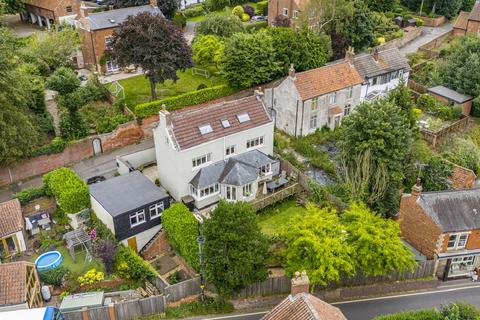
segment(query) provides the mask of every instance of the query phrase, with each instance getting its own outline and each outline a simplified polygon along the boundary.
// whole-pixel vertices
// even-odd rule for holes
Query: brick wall
[[[427,216],[416,202],[418,198],[417,196],[409,195],[404,195],[401,200],[400,209],[398,220],[399,220],[402,238],[403,238],[423,254],[429,259],[433,258],[439,237],[441,234],[440,228]]]
[[[147,261],[151,260],[157,256],[170,252],[170,246],[167,239],[166,234],[167,233],[163,232],[155,239],[155,241],[151,243],[149,247],[141,253],[142,257]]]
[[[477,177],[473,171],[467,168],[466,168],[453,164],[454,165],[452,174],[450,178],[449,179],[452,183],[452,187],[455,189],[466,189],[473,188],[475,181]]]
[[[283,10],[284,8],[288,9],[288,16],[291,20],[291,27],[294,28],[299,24],[301,24],[300,17],[297,19],[293,19],[293,11],[295,10],[299,12],[299,16],[303,10],[297,4],[294,0],[268,0],[268,25],[272,25],[274,20],[276,16],[283,14]],[[314,25],[316,21],[312,20],[309,20],[309,25]]]
[[[478,21],[469,20],[467,26],[467,33],[476,33],[480,32],[480,22]]]
[[[446,17],[442,16],[435,18],[431,18],[422,16],[418,16],[416,17],[420,19],[424,22],[424,26],[429,27],[437,27],[447,22],[447,21]]]
[[[57,22],[59,22],[59,17],[71,15],[75,15],[79,13],[80,1],[76,0],[30,0],[26,1],[26,5],[27,11],[53,19]],[[67,13],[67,7],[71,7],[72,11]]]
[[[80,23],[84,24],[84,28],[79,29],[81,37],[82,43],[82,52],[84,56],[84,62],[87,67],[95,70],[104,72],[106,71],[105,66],[101,66],[102,70],[97,70],[100,60],[104,54],[106,49],[105,38],[111,37],[115,28],[105,29],[90,31],[86,30],[88,22],[84,19],[80,17]]]

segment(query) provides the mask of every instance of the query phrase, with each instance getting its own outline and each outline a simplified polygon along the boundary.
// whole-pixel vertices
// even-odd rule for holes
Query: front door
[[[131,237],[133,238],[129,238],[127,241],[129,247],[136,252],[138,251],[137,248],[137,246],[136,237]]]
[[[16,236],[11,236],[6,238],[0,239],[0,256],[7,257],[9,257],[13,255],[18,251],[17,248]]]

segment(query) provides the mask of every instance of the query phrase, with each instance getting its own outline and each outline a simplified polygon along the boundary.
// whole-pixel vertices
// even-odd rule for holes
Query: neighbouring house
[[[469,276],[474,268],[480,266],[480,189],[453,190],[434,192],[422,192],[421,184],[418,180],[410,193],[402,196],[398,218],[403,239],[429,259],[434,259],[436,263],[436,275],[443,280]]]
[[[302,273],[296,272],[295,276],[292,280],[291,290],[291,294],[260,319],[265,320],[288,320],[292,319],[299,320],[345,320],[347,319],[339,309],[325,302],[313,295],[309,293],[309,279],[305,272]]]
[[[402,78],[406,85],[408,81],[409,75],[411,69],[406,59],[397,48],[393,48],[385,50],[379,50],[375,49],[372,53],[362,53],[354,56],[353,48],[347,52],[345,60],[353,63],[356,69],[364,81],[361,92],[362,99],[371,100],[384,95],[389,91],[395,89],[400,83]]]
[[[473,97],[460,93],[456,91],[440,85],[433,87],[427,89],[427,92],[434,97],[443,104],[451,106],[457,105],[461,106],[462,110],[462,114],[466,116],[470,115],[471,109],[472,107]]]
[[[20,14],[21,21],[27,21],[33,24],[37,24],[41,27],[46,27],[49,31],[53,24],[59,25],[63,23],[72,24],[76,15],[79,13],[80,4],[80,0],[26,0],[24,5],[26,10]]]
[[[228,102],[213,103],[209,105],[188,107],[178,111],[170,112],[164,109],[160,111],[160,121],[154,132],[154,139],[157,158],[158,176],[161,183],[177,201],[181,200],[186,203],[194,203],[195,208],[203,208],[216,203],[221,199],[228,201],[249,201],[255,199],[260,186],[279,174],[279,161],[273,157],[273,143],[274,123],[262,101],[261,93],[257,91],[256,95]]]
[[[140,13],[147,12],[154,14],[162,14],[160,10],[157,6],[157,0],[151,0],[149,5],[130,7],[94,13],[90,13],[88,9],[84,7],[80,7],[80,12],[78,16],[76,25],[80,35],[82,46],[83,62],[86,68],[103,73],[112,73],[120,71],[120,68],[116,62],[111,56],[112,33],[116,29],[130,16],[136,15]]]
[[[43,303],[40,290],[40,281],[34,264],[23,261],[19,261],[4,264],[0,264],[0,312],[16,310],[42,307]]]
[[[305,17],[303,13],[307,10],[308,1],[304,0],[268,0],[268,25],[270,26],[274,25],[274,21],[277,16],[281,15],[285,16],[289,18],[291,23],[291,27],[295,29],[301,28],[303,24],[305,18],[307,19],[309,27],[315,27],[318,22],[318,18],[315,9],[311,8],[307,17]]]
[[[23,231],[24,229],[24,222],[20,203],[18,199],[14,199],[1,203],[0,204],[0,258],[7,258],[26,250],[26,248]]]
[[[349,115],[361,100],[361,95],[363,79],[351,62],[342,60],[322,67],[303,72],[296,73],[292,65],[289,71],[289,75],[276,87],[265,91],[265,102],[269,108],[273,109],[276,127],[294,136],[304,136],[314,132],[319,128],[326,127],[333,129],[340,126],[343,117]]]
[[[112,232],[118,241],[138,252],[161,230],[162,226],[161,218],[163,211],[170,206],[170,197],[140,172],[134,171],[132,172],[90,185],[89,188],[91,203],[91,207],[97,218],[101,220]]]
[[[476,1],[473,7],[471,12],[461,11],[458,16],[454,24],[453,29],[453,35],[464,35],[468,33],[480,35],[480,1]]]

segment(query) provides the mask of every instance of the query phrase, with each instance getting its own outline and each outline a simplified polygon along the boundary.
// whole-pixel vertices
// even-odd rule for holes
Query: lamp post
[[[200,297],[202,302],[205,302],[205,281],[203,273],[203,261],[202,246],[205,240],[203,236],[201,231],[201,227],[203,222],[203,218],[197,213],[194,213],[194,217],[195,217],[197,221],[198,235],[197,240],[199,253],[200,275],[200,283],[201,293]]]

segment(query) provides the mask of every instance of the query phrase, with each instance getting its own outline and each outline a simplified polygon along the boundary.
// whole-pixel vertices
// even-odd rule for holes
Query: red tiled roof
[[[33,264],[23,261],[16,262],[8,263],[4,264],[0,264],[0,306],[20,304],[26,302],[26,293],[27,269],[27,265],[31,265],[33,268]]]
[[[214,104],[200,107],[195,106],[176,111],[171,114],[172,130],[180,149],[186,149],[213,140],[246,130],[266,124],[272,121],[262,102],[255,96],[251,96],[242,99]],[[200,133],[199,126],[210,124],[213,131],[203,135]],[[237,115],[247,112],[250,120],[243,123],[238,122]],[[222,127],[221,120],[228,119],[230,126],[226,128]]]
[[[346,320],[346,318],[339,309],[331,305],[308,293],[300,293],[293,296],[291,294],[261,319],[264,320],[319,320]]]
[[[464,11],[461,11],[458,16],[455,22],[453,27],[459,29],[466,30],[467,28],[468,19],[469,13]]]
[[[0,204],[0,237],[3,237],[21,230],[23,229],[24,225],[20,203],[18,199],[15,199],[1,203]]]
[[[475,5],[474,5],[472,10],[469,15],[468,20],[476,21],[480,21],[480,1],[476,1]]]
[[[355,67],[344,61],[303,72],[297,73],[294,82],[302,100],[305,100],[349,87],[360,84],[364,81],[357,71]]]

